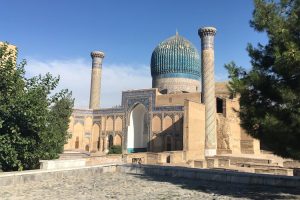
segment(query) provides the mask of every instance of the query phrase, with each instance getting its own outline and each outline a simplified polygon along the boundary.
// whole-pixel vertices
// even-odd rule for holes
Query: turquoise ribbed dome
[[[151,74],[153,78],[168,78],[173,77],[184,78],[188,78],[198,80],[200,79],[200,57],[198,52],[194,45],[189,41],[176,33],[176,35],[169,38],[159,44],[154,50],[151,57]]]

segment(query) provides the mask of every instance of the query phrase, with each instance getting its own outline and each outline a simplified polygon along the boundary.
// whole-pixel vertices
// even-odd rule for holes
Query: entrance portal
[[[128,126],[127,141],[127,149],[128,153],[142,152],[146,152],[147,150],[148,136],[148,128],[147,111],[145,107],[141,104],[137,104],[133,109],[130,115],[130,125]]]

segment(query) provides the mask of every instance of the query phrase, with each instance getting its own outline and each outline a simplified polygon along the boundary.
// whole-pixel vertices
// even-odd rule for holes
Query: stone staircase
[[[234,156],[230,155],[219,155],[211,157],[206,157],[205,160],[191,160],[187,161],[183,159],[184,157],[182,151],[175,151],[155,153],[147,152],[129,154],[119,155],[106,155],[102,153],[91,153],[84,151],[66,151],[62,154],[61,154],[59,159],[64,160],[72,160],[85,158],[87,162],[87,165],[92,165],[104,163],[137,163],[154,165],[175,166],[215,169],[225,171],[236,171],[252,173],[270,174],[292,176],[300,176],[300,162],[284,159],[283,158],[268,154],[261,154],[259,158],[247,155]]]
[[[238,171],[244,172],[268,174],[279,175],[293,176],[294,175],[294,171],[292,168],[284,167],[281,161],[277,162],[276,161],[278,160],[274,160],[267,158],[255,158],[243,157],[223,156],[216,156],[212,157],[209,157],[202,163],[199,161],[194,162],[194,167],[197,167],[197,165],[204,168],[218,169]]]

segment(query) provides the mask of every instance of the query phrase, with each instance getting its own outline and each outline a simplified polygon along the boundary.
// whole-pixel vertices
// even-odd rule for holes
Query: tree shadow
[[[210,194],[217,198],[220,196],[225,196],[233,198],[246,198],[255,200],[268,199],[300,199],[300,189],[298,188],[281,187],[271,186],[258,185],[242,184],[238,184],[222,182],[201,180],[197,179],[193,179],[177,177],[167,176],[163,176],[155,175],[147,173],[144,174],[126,173],[141,179],[149,181],[162,182],[167,182],[175,185],[183,189],[199,191],[205,193]]]

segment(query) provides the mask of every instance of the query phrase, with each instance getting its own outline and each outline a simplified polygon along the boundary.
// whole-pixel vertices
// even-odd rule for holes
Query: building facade
[[[108,153],[110,146],[121,145],[123,153],[150,152],[181,152],[183,160],[194,160],[217,155],[225,155],[260,154],[260,148],[259,141],[248,136],[240,126],[240,121],[235,110],[239,109],[239,100],[231,97],[225,83],[215,83],[214,78],[214,38],[217,30],[212,27],[205,27],[198,30],[201,41],[201,56],[193,44],[177,33],[159,44],[154,50],[151,57],[152,88],[126,91],[122,92],[121,106],[114,108],[100,108],[101,81],[102,64],[105,53],[97,51],[91,53],[92,61],[91,91],[89,109],[74,109],[70,120],[69,131],[71,137],[65,146],[65,150],[82,150],[92,152]]]

